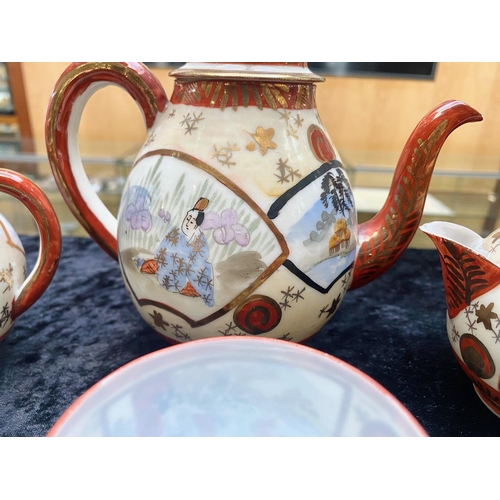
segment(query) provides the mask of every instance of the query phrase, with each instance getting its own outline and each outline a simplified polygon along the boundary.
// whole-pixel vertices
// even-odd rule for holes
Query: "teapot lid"
[[[311,83],[320,82],[324,82],[325,78],[310,71],[306,62],[190,62],[170,72],[169,75],[181,79],[216,79],[269,81]]]

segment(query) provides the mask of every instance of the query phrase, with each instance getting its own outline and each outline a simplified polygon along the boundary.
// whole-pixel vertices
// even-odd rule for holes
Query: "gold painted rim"
[[[310,83],[324,82],[325,78],[311,72],[307,74],[295,73],[279,73],[246,71],[244,70],[239,71],[223,70],[224,69],[216,70],[200,68],[199,69],[181,68],[169,72],[169,76],[175,77],[181,79],[219,79],[239,80],[268,81]]]

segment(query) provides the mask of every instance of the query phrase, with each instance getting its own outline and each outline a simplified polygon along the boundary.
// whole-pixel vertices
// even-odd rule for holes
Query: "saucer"
[[[245,336],[227,336],[193,341],[165,348],[132,361],[109,375],[88,390],[68,408],[49,432],[48,436],[233,436],[427,436],[426,432],[411,413],[390,393],[364,373],[335,357],[305,346],[287,341]]]

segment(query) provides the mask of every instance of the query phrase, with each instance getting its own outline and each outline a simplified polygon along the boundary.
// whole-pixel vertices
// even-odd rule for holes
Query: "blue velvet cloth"
[[[124,287],[118,263],[113,260],[90,239],[64,237],[59,267],[49,288],[33,307],[20,317],[0,345],[0,436],[44,436],[70,404],[100,379],[131,360],[170,345],[144,322],[135,309]],[[306,345],[333,355],[360,369],[387,389],[407,407],[431,436],[500,436],[500,420],[483,405],[453,356],[445,331],[445,301],[439,259],[436,251],[408,249],[391,269],[372,283],[348,293],[335,315]],[[23,236],[29,267],[37,260],[38,237]]]

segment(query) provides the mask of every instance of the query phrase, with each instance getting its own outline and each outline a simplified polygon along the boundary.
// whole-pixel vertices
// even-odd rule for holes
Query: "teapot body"
[[[26,279],[26,261],[25,252],[22,243],[14,229],[6,218],[0,213],[0,341],[6,335],[13,325],[12,309],[15,299],[16,294]]]
[[[289,84],[211,81],[202,81],[176,83],[174,93],[164,111],[159,113],[124,187],[118,218],[117,236],[119,261],[127,290],[143,318],[157,331],[174,342],[224,335],[260,335],[300,342],[313,335],[334,313],[351,283],[357,243],[357,220],[351,188],[338,154],[320,120],[315,102],[313,84]]]
[[[214,336],[256,335],[302,342],[318,331],[337,311],[346,291],[366,284],[384,273],[403,253],[418,228],[434,165],[444,142],[453,130],[465,123],[483,119],[479,113],[461,101],[445,101],[426,114],[409,137],[396,168],[386,203],[372,219],[358,226],[352,191],[340,158],[321,121],[315,101],[315,84],[325,79],[309,71],[306,63],[189,63],[169,74],[177,79],[170,100],[154,74],[140,62],[85,62],[71,64],[57,81],[47,109],[45,133],[48,158],[60,191],[75,217],[106,252],[119,261],[126,288],[143,318],[159,333],[174,343]],[[77,131],[84,107],[94,92],[109,84],[121,86],[140,106],[149,135],[133,166],[125,184],[117,218],[108,209],[89,183],[78,149]]]

